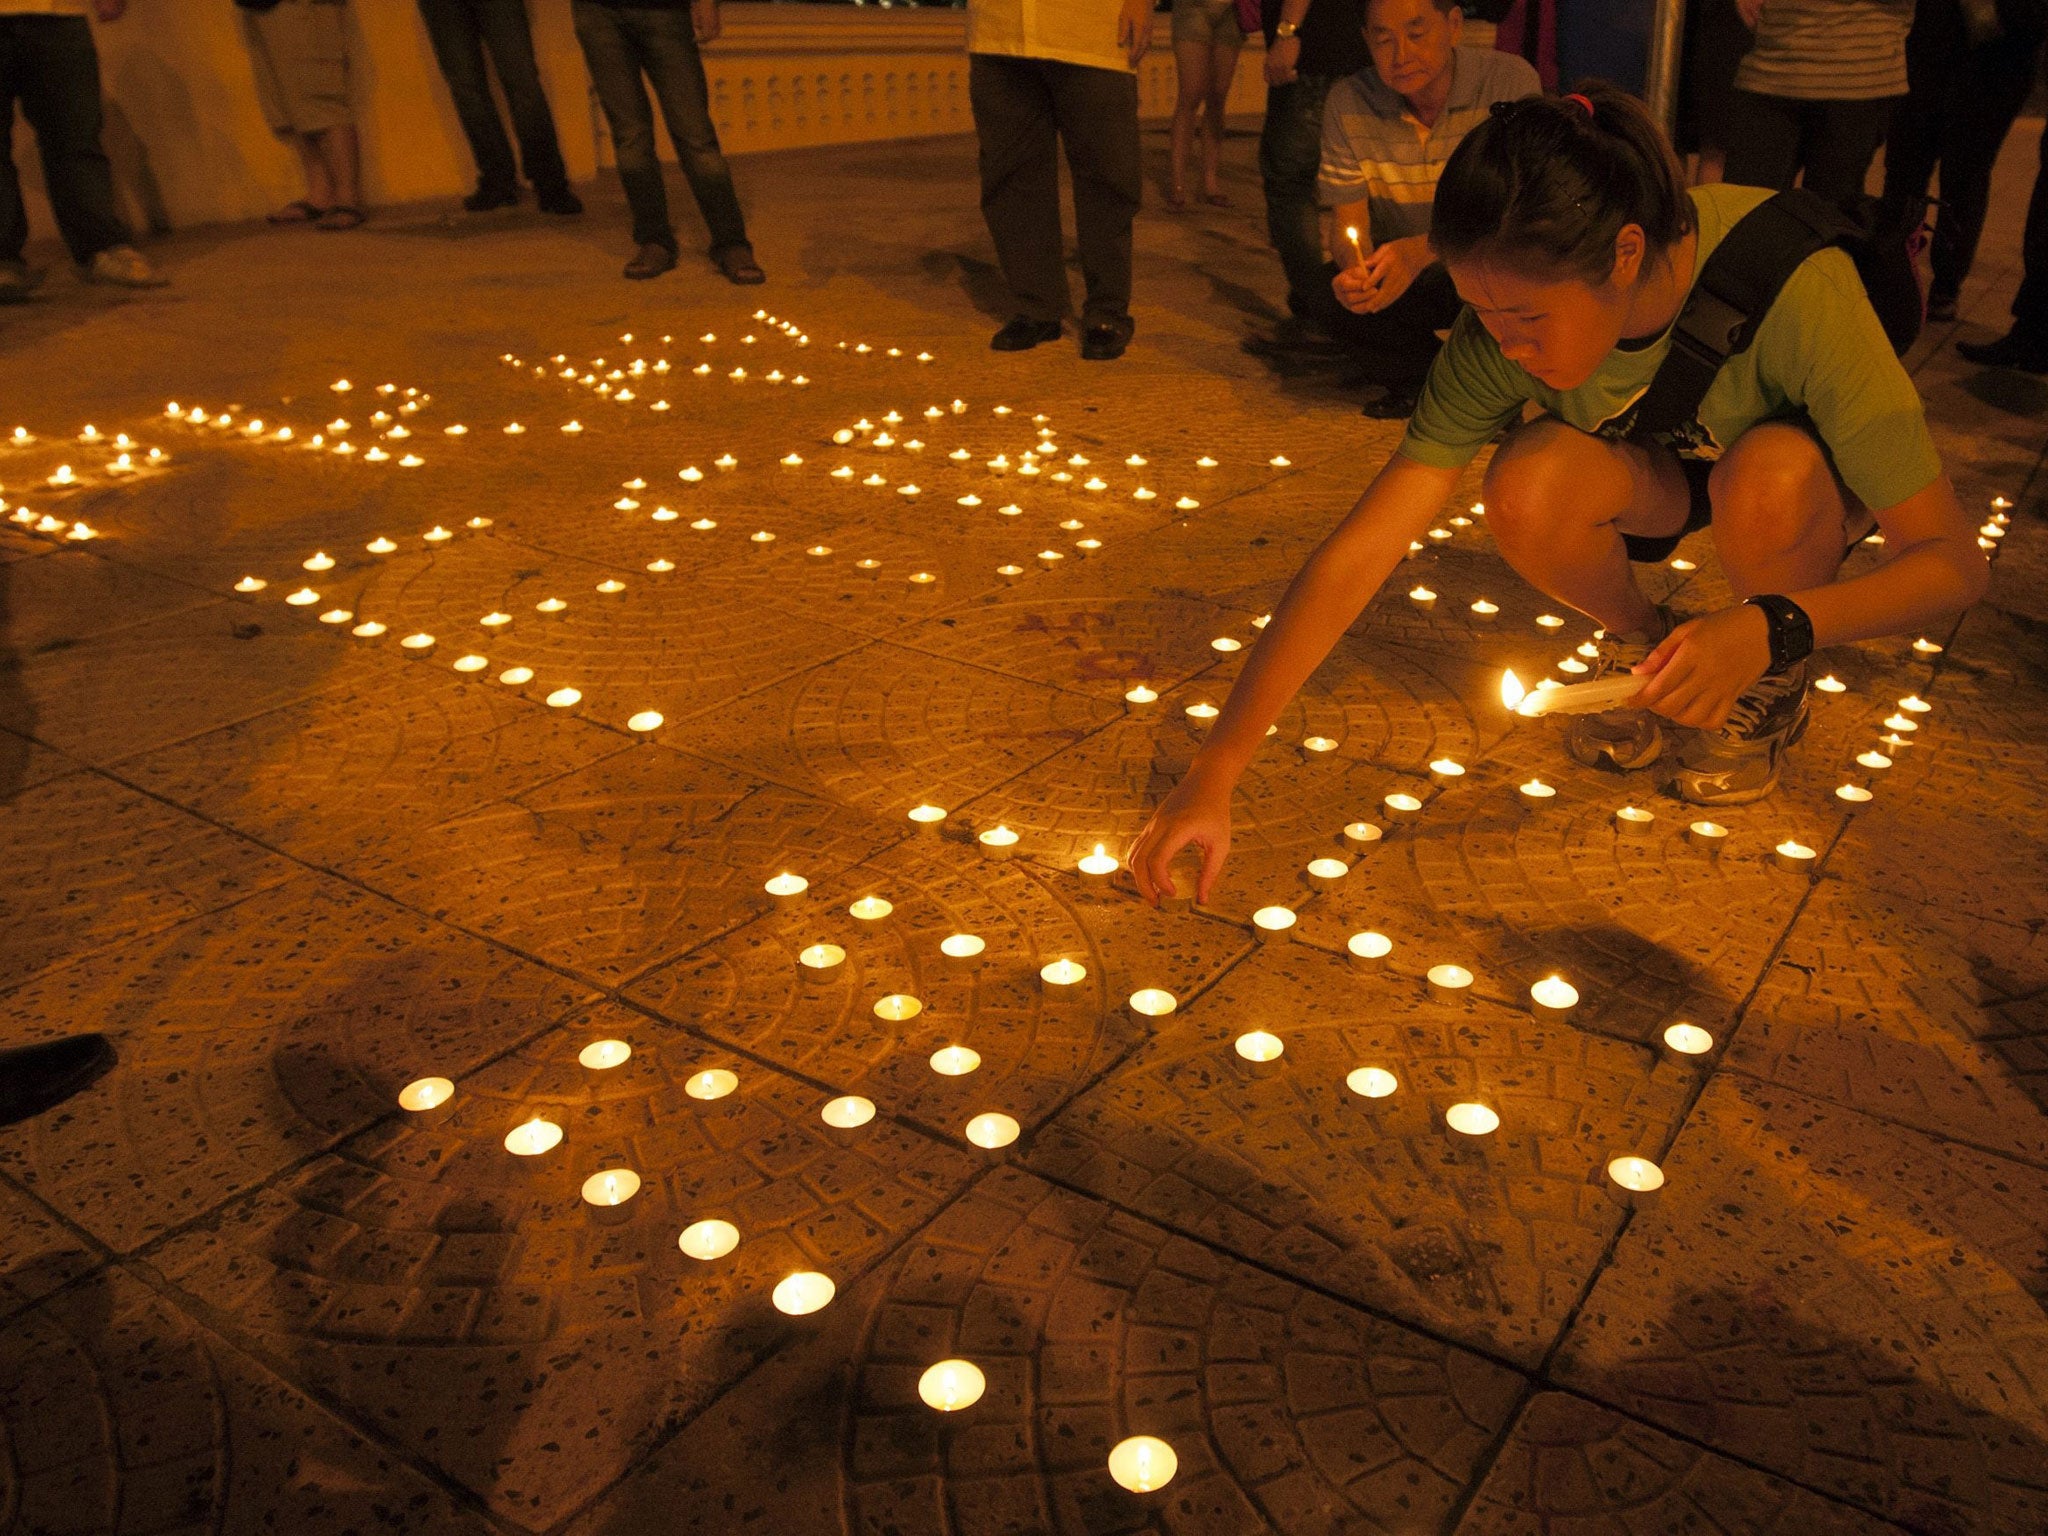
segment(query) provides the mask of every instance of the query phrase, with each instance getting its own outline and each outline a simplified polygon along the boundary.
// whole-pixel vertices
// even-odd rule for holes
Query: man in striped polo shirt
[[[1373,66],[1331,87],[1324,110],[1319,196],[1332,210],[1332,309],[1328,329],[1354,349],[1357,377],[1382,387],[1365,412],[1376,417],[1406,417],[1439,346],[1438,331],[1448,328],[1462,307],[1451,282],[1428,248],[1431,211],[1437,179],[1452,152],[1496,102],[1537,94],[1542,90],[1535,69],[1515,54],[1459,46],[1464,16],[1450,0],[1370,0],[1365,13],[1365,38]]]

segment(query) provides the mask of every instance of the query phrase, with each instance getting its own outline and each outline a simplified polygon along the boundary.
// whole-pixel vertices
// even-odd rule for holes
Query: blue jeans
[[[620,176],[632,211],[635,243],[677,247],[656,148],[653,115],[643,76],[650,82],[710,235],[712,252],[748,244],[743,213],[709,113],[708,87],[688,8],[617,6],[574,0],[573,25],[611,131]]]
[[[98,60],[90,25],[82,16],[0,15],[0,261],[19,261],[29,232],[17,175],[6,147],[16,100],[35,133],[49,197],[62,235],[73,259],[82,264],[104,249],[128,243],[131,237],[117,210],[110,165],[101,145],[102,111]]]
[[[526,177],[542,194],[565,189],[568,180],[534,53],[525,0],[418,0],[419,10],[477,166],[480,189],[511,194],[518,182],[513,155],[491,93],[484,57],[487,49],[513,120]]]
[[[1314,322],[1332,306],[1324,260],[1316,188],[1321,155],[1321,133],[1325,99],[1336,78],[1303,74],[1294,82],[1270,88],[1259,148],[1259,163],[1264,185],[1270,238],[1287,277],[1289,309],[1299,318]]]

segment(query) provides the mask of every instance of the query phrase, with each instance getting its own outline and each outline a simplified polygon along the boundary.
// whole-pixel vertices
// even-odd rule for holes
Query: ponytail
[[[1640,226],[1653,256],[1671,249],[1696,227],[1694,212],[1677,159],[1660,126],[1636,98],[1605,82],[1589,79],[1565,97],[1532,97],[1493,105],[1492,114],[1467,135],[1450,157],[1437,186],[1432,217],[1431,245],[1441,260],[1493,262],[1534,277],[1567,276],[1598,285],[1611,276],[1618,232],[1629,223]]]

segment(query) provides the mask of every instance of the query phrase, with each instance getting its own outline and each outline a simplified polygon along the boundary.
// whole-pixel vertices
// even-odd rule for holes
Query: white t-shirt
[[[89,17],[89,0],[0,0],[0,15],[44,15]]]
[[[967,48],[969,52],[1048,59],[1127,73],[1133,72],[1125,49],[1117,44],[1118,0],[968,0]]]

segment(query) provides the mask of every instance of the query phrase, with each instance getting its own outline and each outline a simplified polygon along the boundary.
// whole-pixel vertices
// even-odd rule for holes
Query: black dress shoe
[[[0,1052],[0,1125],[13,1124],[51,1109],[87,1087],[115,1065],[117,1053],[104,1034],[90,1033]]]
[[[463,207],[470,212],[480,213],[515,206],[521,201],[518,188],[499,188],[480,186],[474,192],[463,199]]]
[[[749,286],[765,283],[765,274],[756,261],[750,243],[721,247],[713,253],[713,260],[725,277],[735,285]]]
[[[2035,374],[2048,374],[2048,336],[2028,336],[2016,325],[2006,336],[1989,343],[1956,342],[1956,351],[1965,359],[1980,366],[2008,368]]]
[[[678,261],[675,248],[655,243],[640,245],[635,255],[623,268],[623,276],[629,279],[644,280],[655,278],[673,269]]]
[[[1134,334],[1135,322],[1128,315],[1118,320],[1097,320],[1088,322],[1084,329],[1081,347],[1081,357],[1086,360],[1114,360],[1122,356]]]
[[[1029,350],[1041,344],[1057,340],[1063,334],[1060,321],[1035,321],[1020,316],[1011,320],[995,333],[990,342],[991,350],[1011,352]]]
[[[564,216],[580,215],[584,210],[583,202],[567,185],[537,191],[536,198],[538,207],[546,213]]]

